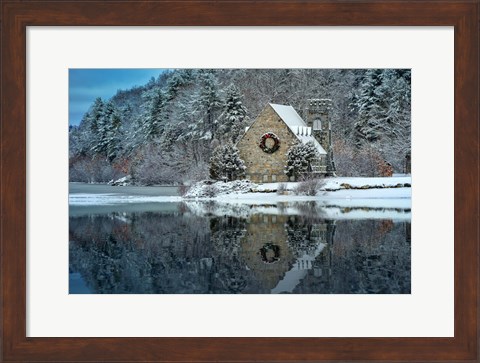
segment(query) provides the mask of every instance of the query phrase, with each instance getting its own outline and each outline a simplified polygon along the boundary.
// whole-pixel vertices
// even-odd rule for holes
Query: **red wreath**
[[[280,145],[280,141],[278,137],[273,133],[272,132],[268,132],[262,136],[259,146],[264,152],[269,153],[273,153],[279,149]],[[272,147],[268,147],[266,144],[266,139],[271,139],[274,141],[274,145]]]

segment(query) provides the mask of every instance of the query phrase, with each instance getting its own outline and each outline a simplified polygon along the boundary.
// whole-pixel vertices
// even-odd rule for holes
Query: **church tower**
[[[326,160],[326,176],[333,176],[335,171],[335,165],[333,159],[331,124],[332,100],[330,99],[307,99],[306,116],[306,122],[308,127],[312,127],[313,135],[322,146],[327,153]]]

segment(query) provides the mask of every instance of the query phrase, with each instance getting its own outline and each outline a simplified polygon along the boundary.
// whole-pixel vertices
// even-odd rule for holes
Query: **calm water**
[[[263,206],[218,204],[211,202],[183,202],[106,206],[70,206],[70,232],[70,293],[127,294],[260,294],[279,293],[312,294],[410,294],[411,269],[410,226],[409,211],[360,208],[352,212],[351,208],[338,209],[324,208],[313,202],[281,203]],[[349,219],[350,213],[357,219]]]

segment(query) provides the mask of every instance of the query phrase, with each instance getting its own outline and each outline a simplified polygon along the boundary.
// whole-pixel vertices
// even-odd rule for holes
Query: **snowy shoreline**
[[[398,188],[411,188],[411,176],[400,176],[398,177],[342,177],[328,178],[324,179],[325,185],[320,188],[321,191],[336,191],[344,189],[362,190],[373,189]],[[300,184],[297,182],[287,182],[285,183],[265,183],[258,186],[257,190],[261,192],[276,192],[281,184],[285,185],[287,190],[292,191]]]
[[[127,187],[143,191],[129,194],[113,189],[111,193],[105,193],[105,189],[98,193],[93,188],[91,193],[88,186],[84,186],[83,190],[71,191],[69,195],[69,205],[73,206],[92,205],[108,205],[124,203],[157,203],[189,201],[215,201],[225,203],[264,205],[281,202],[297,202],[316,201],[328,206],[359,208],[364,207],[372,208],[411,209],[411,177],[407,176],[378,178],[327,178],[316,196],[295,195],[293,191],[298,186],[298,182],[255,184],[243,181],[229,183],[219,182],[211,184],[219,187],[216,196],[203,197],[200,192],[196,193],[193,185],[189,197],[170,195],[153,195],[148,191],[149,187]],[[279,187],[284,189],[277,193]]]

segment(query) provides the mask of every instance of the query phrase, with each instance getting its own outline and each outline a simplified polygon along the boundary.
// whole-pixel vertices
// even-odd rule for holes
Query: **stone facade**
[[[269,182],[285,182],[289,180],[283,171],[287,161],[286,153],[291,146],[297,143],[297,139],[291,130],[282,120],[270,105],[267,105],[238,143],[237,147],[239,151],[241,159],[245,162],[246,170],[246,178],[256,183]],[[262,136],[268,132],[272,132],[280,139],[280,146],[278,150],[270,154],[263,151],[259,146]]]
[[[330,115],[332,107],[331,99],[308,99],[306,111],[306,122],[302,120],[293,108],[289,106],[268,104],[262,111],[245,133],[237,144],[241,159],[245,162],[246,170],[246,178],[256,183],[282,182],[293,181],[284,172],[287,161],[287,153],[290,147],[300,142],[304,143],[313,141],[319,151],[319,159],[312,164],[312,173],[316,176],[334,175],[335,169],[331,144],[331,122]],[[271,132],[280,140],[279,149],[271,153],[265,152],[260,146],[263,136]],[[272,138],[265,140],[274,143]],[[273,145],[265,145],[269,148]]]

